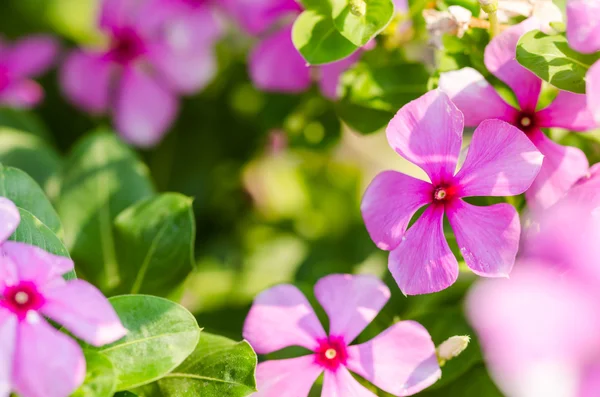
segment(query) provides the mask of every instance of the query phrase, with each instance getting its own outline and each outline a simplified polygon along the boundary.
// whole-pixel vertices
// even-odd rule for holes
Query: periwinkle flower
[[[126,332],[111,305],[97,289],[83,280],[65,281],[62,276],[73,269],[73,262],[68,258],[53,255],[35,246],[6,240],[14,232],[20,221],[18,210],[10,200],[0,196],[0,396],[8,397],[12,390],[23,397],[64,397],[71,394],[85,380],[86,362],[81,348],[73,338],[56,329],[44,319],[44,315],[64,326],[74,335],[95,346],[99,346],[113,342],[124,336]]]
[[[436,355],[435,347],[427,330],[415,321],[403,321],[396,323],[368,342],[357,345],[349,345],[378,314],[390,297],[390,290],[379,280],[373,276],[335,274],[324,277],[318,281],[314,288],[316,297],[328,316],[330,329],[326,333],[306,298],[297,288],[291,285],[279,285],[263,292],[256,297],[244,324],[244,336],[259,354],[267,354],[291,346],[300,346],[310,350],[311,354],[296,358],[261,362],[257,368],[257,397],[279,397],[283,396],[306,397],[319,375],[324,373],[322,397],[336,397],[349,396],[376,397],[372,393],[354,379],[348,370],[353,371],[388,393],[399,396],[412,395],[428,387],[440,378],[441,372]]]
[[[559,145],[547,137],[541,129],[555,127],[578,131],[588,131],[597,125],[587,107],[586,96],[565,91],[561,91],[551,104],[542,110],[537,108],[542,86],[542,80],[516,62],[516,45],[521,36],[529,31],[540,27],[540,20],[531,18],[509,28],[492,40],[485,50],[485,64],[491,73],[510,87],[516,95],[519,107],[515,108],[504,101],[480,73],[471,68],[465,68],[458,71],[444,73],[440,78],[440,88],[448,94],[452,100],[464,114],[466,126],[474,127],[484,120],[496,118],[508,122],[522,130],[536,146],[545,157],[541,171],[526,195],[529,206],[535,210],[545,209],[557,202],[576,181],[586,173],[589,165],[585,154],[578,148]]]
[[[365,192],[361,208],[366,227],[372,239],[379,248],[390,251],[388,263],[390,271],[404,294],[410,295],[436,292],[445,289],[455,282],[458,276],[458,263],[447,242],[444,232],[443,219],[446,214],[465,262],[472,271],[481,276],[492,277],[506,277],[511,271],[519,245],[520,225],[518,213],[511,205],[504,203],[483,207],[468,204],[461,198],[475,196],[510,196],[522,193],[528,189],[540,170],[543,156],[520,130],[501,120],[483,121],[475,131],[464,163],[459,171],[455,172],[461,147],[464,122],[462,113],[441,90],[434,90],[404,106],[389,123],[386,131],[389,144],[399,154],[425,171],[429,178],[428,182],[394,171],[385,171],[376,176]],[[418,209],[426,206],[425,211],[407,231],[409,222]]]

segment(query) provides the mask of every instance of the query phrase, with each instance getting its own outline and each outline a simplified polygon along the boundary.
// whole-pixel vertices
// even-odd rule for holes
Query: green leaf
[[[437,389],[429,388],[418,394],[421,397],[447,397],[451,396],[470,397],[502,397],[503,395],[494,384],[487,373],[486,369],[482,364],[478,364],[471,369],[466,373],[445,387]]]
[[[158,381],[154,388],[148,388],[151,393],[146,392],[145,397],[161,396],[166,397],[244,397],[256,392],[255,372],[257,363],[257,355],[246,341],[236,342],[221,336],[203,333],[195,350],[179,367]]]
[[[340,34],[334,25],[331,17],[317,12],[313,10],[306,10],[295,21],[292,32],[292,39],[296,48],[308,63],[314,65],[330,63],[345,58],[354,52],[358,47],[349,41]]]
[[[117,259],[113,226],[113,221],[119,213],[136,202],[152,195],[154,190],[149,178],[147,169],[134,152],[118,139],[114,132],[105,130],[94,133],[84,138],[76,144],[72,152],[65,161],[60,194],[57,204],[57,208],[65,227],[65,242],[84,277],[105,291],[115,288],[119,283],[119,265]]]
[[[117,377],[117,390],[126,390],[156,381],[171,371],[183,362],[194,350],[198,342],[200,330],[194,316],[182,306],[166,299],[144,295],[124,295],[110,298],[109,300],[115,309],[128,333],[124,338],[112,344],[103,347],[97,350],[107,356],[113,363]]]
[[[423,65],[402,63],[379,66],[370,65],[364,62],[360,62],[344,74],[341,79],[343,94],[336,108],[339,116],[353,129],[364,134],[376,132],[387,124],[401,107],[424,94],[427,90],[427,82],[429,78],[429,74]],[[405,78],[410,75],[410,79]]]
[[[539,77],[560,89],[581,94],[585,93],[585,76],[590,66],[600,59],[600,53],[592,54],[581,54],[570,48],[565,33],[550,36],[536,30],[526,33],[519,41],[517,47],[517,61]]]
[[[195,222],[192,207],[192,199],[177,193],[167,193],[142,201],[123,211],[115,220],[117,257],[121,267],[122,285],[118,288],[137,293],[145,293],[164,296],[183,281],[192,268],[194,261]]]
[[[341,34],[343,36],[353,44],[360,47],[366,44],[386,27],[390,22],[394,16],[394,5],[392,0],[332,0],[332,16],[334,25]]]
[[[115,393],[114,397],[139,397],[139,395],[134,393],[130,391],[121,391],[116,393]]]
[[[84,351],[86,362],[86,375],[85,380],[81,387],[73,393],[71,397],[112,397],[115,391],[116,385],[116,378],[113,364],[107,357],[99,353],[92,351]]]
[[[38,117],[33,113],[28,110],[4,107],[0,107],[0,126],[9,127],[32,134],[46,140],[50,139],[50,135],[46,128]]]

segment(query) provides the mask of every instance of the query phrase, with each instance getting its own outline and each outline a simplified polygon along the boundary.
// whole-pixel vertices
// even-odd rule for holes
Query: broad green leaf
[[[503,395],[498,389],[489,376],[486,369],[483,364],[479,364],[443,388],[436,389],[432,387],[418,394],[421,397],[467,397],[502,397]]]
[[[105,291],[115,288],[119,283],[119,266],[115,246],[113,221],[121,211],[135,203],[152,195],[154,190],[149,178],[147,169],[132,150],[119,140],[114,132],[104,130],[92,134],[79,141],[64,163],[60,194],[57,203],[57,208],[65,228],[65,242],[84,277]]]
[[[182,282],[191,270],[194,263],[195,222],[192,207],[192,199],[177,193],[166,193],[156,197],[144,200],[123,211],[115,220],[117,258],[120,265],[122,282],[118,289],[139,293],[147,293],[157,295],[165,295]]]
[[[244,397],[256,392],[255,370],[257,363],[257,355],[246,341],[237,342],[221,336],[203,333],[195,350],[182,364],[173,371],[145,390],[143,397],[194,397],[198,396],[207,397]]]
[[[319,12],[323,14],[331,14],[331,0],[297,0],[302,6],[306,10],[314,10]]]
[[[117,390],[124,390],[134,388],[157,380],[170,372],[184,361],[194,350],[198,342],[200,330],[194,316],[182,306],[166,299],[145,295],[125,295],[110,298],[109,300],[115,309],[128,333],[124,338],[112,344],[103,347],[97,350],[107,356],[113,363],[117,377]]]
[[[394,16],[394,3],[390,0],[331,0],[332,4],[332,17],[336,28],[345,38],[355,45],[360,47],[366,44],[387,26]]]
[[[0,107],[0,126],[7,127],[33,134],[45,140],[49,140],[50,135],[46,128],[38,117],[33,113],[27,110],[4,107]]]
[[[337,30],[330,16],[319,13],[313,10],[306,10],[295,21],[292,32],[292,39],[296,48],[308,63],[314,65],[330,63],[345,58],[354,52],[358,47],[342,36]]]
[[[519,41],[517,47],[517,61],[539,77],[560,89],[581,94],[585,93],[585,76],[590,66],[600,59],[600,53],[592,54],[581,54],[570,48],[565,33],[550,36],[536,30],[526,33]]]
[[[427,82],[429,78],[429,74],[423,65],[417,64],[395,64],[379,66],[374,66],[361,62],[343,74],[341,81],[343,95],[336,108],[339,115],[345,123],[355,130],[362,133],[371,133],[377,131],[385,126],[402,106],[424,94],[427,90]]]
[[[80,388],[73,393],[71,397],[112,397],[115,391],[116,385],[116,378],[113,364],[107,357],[99,353],[92,351],[84,351],[86,362],[86,376],[84,382]]]

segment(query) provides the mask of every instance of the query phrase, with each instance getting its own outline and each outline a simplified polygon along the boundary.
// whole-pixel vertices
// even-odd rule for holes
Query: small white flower
[[[442,48],[442,35],[447,34],[462,37],[468,29],[472,14],[469,10],[459,6],[450,6],[447,11],[428,10],[424,10],[423,14],[430,37],[430,43],[439,48]]]

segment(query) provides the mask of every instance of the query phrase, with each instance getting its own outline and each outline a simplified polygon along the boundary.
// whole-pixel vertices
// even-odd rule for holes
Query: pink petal
[[[586,0],[569,0],[567,4],[567,36],[569,44],[572,48],[580,52],[587,53],[592,53],[600,50],[600,23],[597,16],[600,12],[600,3],[596,1]]]
[[[483,121],[489,119],[498,119],[510,122],[516,118],[518,112],[501,98],[496,91],[479,72],[474,69],[468,67],[457,71],[442,73],[439,80],[439,88],[448,95],[454,104],[463,112],[465,120],[465,125],[471,127],[476,127]]]
[[[20,280],[34,281],[41,286],[54,278],[58,278],[66,273],[74,269],[74,262],[69,258],[51,254],[38,247],[19,242],[7,241],[2,245],[2,249],[7,256],[11,258],[15,265]]]
[[[32,80],[28,80],[18,80],[14,81],[0,92],[0,104],[6,105],[19,108],[30,108],[38,104],[43,99],[44,95],[43,89],[39,84]]]
[[[519,246],[520,230],[520,223],[518,214],[514,207],[505,203],[482,207],[470,205],[461,200],[455,200],[447,210],[447,215],[455,235],[459,248],[468,267],[478,275],[488,277],[507,277],[512,269]]]
[[[323,370],[320,366],[316,364],[313,355],[289,359],[268,361],[261,363],[257,366],[256,377],[258,393],[252,394],[253,397],[307,397],[312,386]]]
[[[227,13],[235,19],[245,30],[254,35],[262,33],[269,29],[278,20],[287,15],[293,15],[303,10],[295,0],[221,0],[219,3],[226,9]]]
[[[532,132],[529,137],[544,156],[543,164],[537,177],[531,187],[526,193],[527,200],[530,207],[535,210],[548,208],[559,200],[571,187],[578,180],[587,174],[589,163],[584,153],[578,148],[566,146],[562,146],[554,142],[544,135],[540,129]]]
[[[124,71],[118,92],[115,113],[115,121],[118,131],[125,140],[134,145],[145,148],[157,145],[173,122],[177,113],[178,104],[175,96],[152,77],[139,70],[129,68]]]
[[[374,276],[364,275],[351,275],[335,274],[321,278],[314,287],[316,297],[328,316],[330,325],[329,336],[343,336],[346,344],[351,343],[377,315],[389,299],[390,292],[386,285]]]
[[[446,94],[439,90],[433,90],[402,107],[390,122],[386,130],[387,138],[390,145],[398,154],[422,168],[429,176],[434,186],[451,178],[454,174],[462,142],[463,122],[463,115],[451,101]]]
[[[523,111],[535,111],[541,90],[542,81],[534,74],[519,64],[516,60],[516,48],[519,38],[530,30],[539,29],[540,25],[539,21],[534,18],[530,18],[516,25],[512,26],[504,31],[492,40],[485,50],[485,64],[489,71],[509,86],[514,92]]]
[[[600,124],[600,62],[596,62],[588,71],[586,75],[586,90],[587,96],[588,108],[594,118],[596,122]]]
[[[555,127],[562,128],[574,131],[587,131],[597,126],[592,113],[588,109],[587,105],[586,95],[573,93],[564,91],[560,91],[555,100],[547,107],[537,113],[537,119],[540,126],[550,128]]]
[[[17,321],[17,317],[3,308],[0,308],[0,381],[0,396],[4,397],[9,396],[12,388],[12,378],[14,355],[16,341]]]
[[[0,244],[8,239],[14,232],[17,228],[20,222],[20,215],[18,209],[14,203],[10,200],[4,197],[0,197]]]
[[[325,338],[326,334],[305,296],[293,285],[278,285],[263,292],[256,297],[244,324],[243,334],[258,354],[267,354],[291,346],[302,346],[312,350],[318,347],[317,339]]]
[[[289,25],[260,42],[252,51],[250,55],[249,66],[249,71],[251,79],[256,87],[262,90],[268,91],[290,93],[298,93],[307,90],[311,84],[310,68],[307,66],[306,62],[295,48],[291,39],[291,25]]]
[[[109,95],[113,66],[110,61],[103,58],[102,54],[95,54],[84,52],[80,50],[74,50],[67,58],[60,71],[60,80],[61,86],[66,96],[76,105],[91,113],[103,113],[107,110],[109,103]]]
[[[37,35],[27,37],[16,42],[3,57],[5,57],[4,64],[11,74],[19,78],[32,77],[42,74],[50,68],[58,54],[59,44],[57,40],[51,36]]]
[[[464,164],[456,176],[457,183],[461,185],[460,195],[465,196],[507,196],[521,194],[529,188],[540,171],[544,157],[521,130],[503,121],[497,120],[486,120],[481,123],[474,133]]]
[[[358,374],[386,392],[400,396],[408,396],[419,392],[437,381],[441,376],[441,371],[437,360],[435,346],[427,330],[417,322],[411,321],[403,321],[393,325],[371,340],[365,343],[348,347],[348,353],[349,357],[347,365],[350,370]]]
[[[16,392],[26,397],[64,397],[69,395],[82,384],[85,376],[86,365],[82,350],[74,340],[51,326],[37,314],[29,312],[36,315],[28,317],[27,321],[19,322],[13,379]]]
[[[583,378],[581,382],[577,396],[580,397],[595,397],[600,395],[600,363],[597,362],[587,365],[583,372]]]
[[[113,308],[99,290],[90,284],[82,280],[74,280],[62,285],[57,286],[42,291],[46,301],[41,309],[42,313],[62,325],[76,336],[95,346],[101,346],[115,341],[123,337],[127,332]]]
[[[458,276],[458,264],[446,241],[443,229],[443,221],[444,207],[439,205],[430,205],[422,215],[408,231],[400,244],[390,254],[388,261],[389,269],[404,295],[415,295],[441,291],[454,283]]]
[[[362,51],[357,51],[348,57],[339,61],[324,65],[318,67],[319,75],[318,83],[322,94],[330,100],[337,100],[339,96],[338,91],[339,82],[341,75],[358,61],[361,55]]]
[[[324,397],[376,397],[376,395],[367,389],[356,380],[345,367],[341,366],[335,372],[329,371],[325,371],[321,396]]]
[[[385,250],[392,250],[400,243],[410,220],[417,210],[426,204],[432,202],[433,186],[428,183],[395,171],[384,171],[376,176],[370,184],[365,193],[361,205],[361,211],[367,229],[372,239],[379,248]]]

